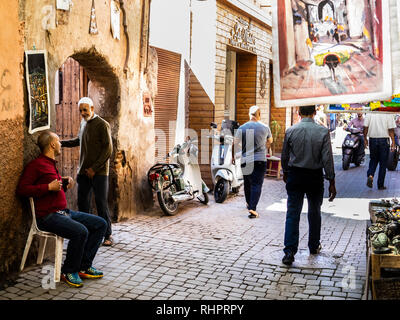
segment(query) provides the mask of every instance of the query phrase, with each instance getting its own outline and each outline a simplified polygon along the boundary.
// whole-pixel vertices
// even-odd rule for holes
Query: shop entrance
[[[55,79],[55,97],[56,131],[61,140],[67,140],[75,138],[78,133],[81,120],[78,107],[78,102],[82,97],[87,96],[93,100],[95,108],[95,112],[110,124],[113,143],[113,152],[110,161],[109,190],[108,200],[111,218],[115,221],[117,217],[117,204],[115,191],[117,184],[117,179],[114,162],[118,130],[118,123],[114,116],[118,114],[120,99],[118,77],[113,73],[112,69],[104,59],[94,53],[84,53],[78,53],[68,58],[58,70]],[[62,152],[58,160],[58,165],[61,176],[71,176],[76,181],[79,162],[79,147],[73,148],[62,148]],[[67,206],[73,210],[77,210],[77,186],[75,182],[75,187],[67,192]],[[93,196],[92,203],[92,213],[96,213],[96,208]]]
[[[236,120],[241,125],[249,121],[249,117],[248,113],[250,107],[256,104],[257,73],[257,56],[253,54],[247,53],[237,52],[236,57],[237,64],[236,65],[237,70],[236,75]]]

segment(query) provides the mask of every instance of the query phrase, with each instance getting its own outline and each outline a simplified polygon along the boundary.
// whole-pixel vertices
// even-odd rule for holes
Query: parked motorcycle
[[[174,148],[164,159],[171,158],[175,163],[158,163],[149,169],[147,176],[149,184],[156,193],[159,204],[163,212],[168,215],[175,215],[178,211],[178,207],[180,202],[191,200],[197,198],[202,204],[207,204],[209,200],[207,192],[210,191],[202,179],[200,170],[197,159],[198,153],[198,149],[196,145],[196,140],[187,139],[182,145],[178,144]]]
[[[346,128],[345,130],[349,132],[344,141],[342,145],[342,164],[343,170],[348,170],[351,163],[353,163],[358,167],[364,160],[365,156],[365,152],[362,141],[363,137],[362,130],[355,128]]]
[[[213,146],[211,161],[211,173],[214,184],[214,198],[217,203],[223,203],[226,199],[230,191],[233,193],[238,193],[242,184],[244,183],[240,162],[240,158],[234,160],[233,158],[232,151],[234,139],[234,130],[239,128],[239,123],[231,120],[223,120],[221,126],[221,132],[217,133],[217,126],[215,123],[211,123],[212,134],[212,138],[217,141]]]

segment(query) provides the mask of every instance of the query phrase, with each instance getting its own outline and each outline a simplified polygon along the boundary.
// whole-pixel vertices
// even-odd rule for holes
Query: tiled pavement
[[[335,155],[338,197],[332,204],[324,198],[322,224],[322,253],[318,256],[309,256],[307,248],[308,227],[306,213],[301,214],[300,249],[291,269],[281,264],[285,216],[286,194],[282,180],[267,178],[264,182],[262,198],[259,205],[260,219],[248,219],[244,204],[243,190],[236,197],[231,197],[223,204],[214,203],[212,196],[207,207],[195,201],[182,205],[179,213],[174,217],[163,216],[158,208],[125,222],[113,224],[113,230],[116,243],[112,248],[101,247],[93,264],[105,272],[105,277],[98,280],[85,280],[82,288],[71,288],[63,283],[58,283],[55,289],[43,289],[41,283],[44,276],[42,269],[48,262],[41,266],[34,266],[21,273],[15,284],[0,291],[0,300],[14,299],[55,300],[114,300],[129,299],[148,300],[152,299],[165,300],[241,299],[245,300],[266,299],[307,299],[318,300],[349,299],[362,299],[366,271],[365,234],[366,221],[369,217],[368,210],[368,200],[394,197],[399,194],[400,187],[398,178],[399,172],[388,172],[387,179],[388,190],[368,189],[365,185],[366,165],[346,171],[341,170],[340,155]]]

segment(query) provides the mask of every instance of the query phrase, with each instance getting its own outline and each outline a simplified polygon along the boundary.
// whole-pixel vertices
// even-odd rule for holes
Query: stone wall
[[[217,37],[216,46],[217,50],[216,55],[216,73],[215,96],[215,119],[219,124],[224,116],[225,92],[226,53],[232,30],[239,17],[243,18],[247,21],[251,20],[250,24],[250,28],[255,40],[255,50],[254,54],[257,55],[257,74],[256,99],[256,104],[261,108],[262,118],[262,122],[269,123],[269,102],[270,98],[269,93],[269,62],[272,58],[271,44],[272,44],[272,32],[271,28],[251,19],[240,13],[233,8],[221,2],[217,2]],[[262,62],[266,64],[266,83],[265,94],[262,94],[261,89],[260,75]]]
[[[56,70],[71,56],[84,67],[96,88],[95,92],[100,93],[98,112],[108,120],[112,126],[114,149],[111,168],[115,171],[112,192],[114,199],[111,209],[116,220],[128,219],[139,212],[152,205],[152,195],[146,180],[147,170],[154,162],[154,151],[150,148],[154,142],[153,117],[145,118],[143,114],[142,91],[148,91],[145,70],[147,65],[141,48],[147,44],[147,37],[148,10],[143,10],[143,6],[148,6],[150,0],[124,1],[128,37],[124,32],[123,21],[124,16],[121,12],[121,40],[113,39],[110,29],[110,0],[96,1],[97,35],[89,35],[89,22],[92,2],[85,0],[74,0],[70,11],[55,10],[55,0],[21,0],[10,3],[0,2],[0,16],[7,27],[0,30],[0,43],[8,49],[0,51],[0,145],[3,151],[0,160],[0,285],[10,278],[18,269],[31,219],[28,208],[22,209],[24,202],[15,196],[15,189],[24,166],[40,153],[36,145],[37,136],[41,133],[28,134],[28,124],[29,110],[24,72],[24,50],[47,50],[47,60],[51,121],[51,130],[55,131],[56,122],[54,98]]]

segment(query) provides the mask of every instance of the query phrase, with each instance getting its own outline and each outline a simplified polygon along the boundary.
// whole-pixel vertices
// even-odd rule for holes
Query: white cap
[[[88,104],[90,107],[94,105],[92,99],[91,99],[88,97],[84,97],[80,99],[78,103],[78,108],[80,105],[81,104]]]
[[[254,104],[251,108],[250,106],[249,113],[250,119],[254,114],[255,116],[255,114],[259,109],[259,107],[255,105]]]

